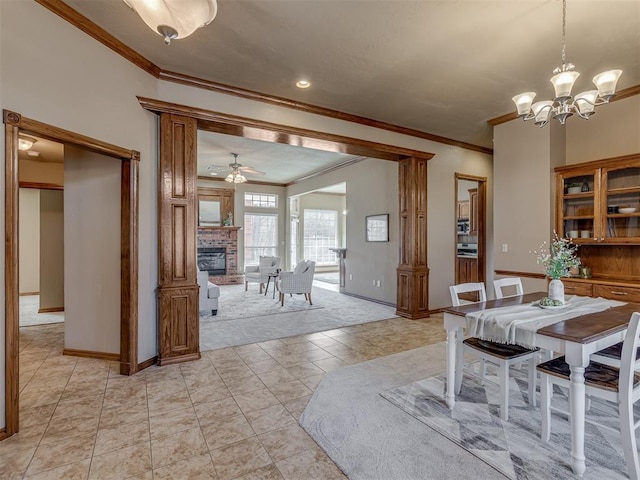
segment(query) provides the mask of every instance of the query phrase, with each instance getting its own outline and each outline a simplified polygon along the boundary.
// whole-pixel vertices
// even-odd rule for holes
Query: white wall
[[[40,197],[40,309],[64,308],[64,198],[64,192],[60,190],[40,190]]]
[[[36,189],[19,188],[19,195],[19,293],[34,293],[40,291],[40,190]]]
[[[65,216],[65,348],[120,354],[120,160],[69,147],[65,151],[65,188],[64,192]]]

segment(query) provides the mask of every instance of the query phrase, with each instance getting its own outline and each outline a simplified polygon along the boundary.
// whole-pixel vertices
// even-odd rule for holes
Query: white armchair
[[[284,306],[284,298],[285,294],[305,294],[305,298],[312,306],[311,292],[315,267],[315,262],[302,260],[295,268],[293,272],[280,272],[277,284],[281,305]]]
[[[198,284],[200,288],[199,291],[199,311],[211,311],[212,315],[217,315],[218,305],[218,299],[220,295],[220,288],[208,280],[208,271],[202,271],[198,269]]]
[[[259,283],[260,286],[259,291],[262,295],[263,288],[269,279],[268,275],[277,273],[280,268],[281,261],[280,257],[270,256],[259,256],[259,265],[245,267],[245,291],[248,291],[248,283]]]

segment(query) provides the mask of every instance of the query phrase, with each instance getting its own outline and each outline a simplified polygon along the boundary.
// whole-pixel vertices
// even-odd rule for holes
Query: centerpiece
[[[537,264],[542,264],[546,275],[551,278],[548,295],[550,299],[558,301],[564,306],[564,285],[560,279],[569,276],[570,270],[574,268],[578,268],[581,264],[580,258],[576,256],[578,246],[572,243],[571,239],[560,238],[554,230],[554,237],[548,249],[545,241],[541,246],[539,251],[534,251],[537,255]]]

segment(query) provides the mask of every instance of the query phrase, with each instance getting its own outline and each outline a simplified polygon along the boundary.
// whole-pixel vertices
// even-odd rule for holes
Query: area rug
[[[271,289],[266,295],[260,295],[255,285],[245,293],[243,285],[221,286],[218,315],[201,315],[200,320],[200,350],[210,350],[312,333],[381,320],[395,317],[395,308],[345,295],[322,288],[312,288],[312,305],[305,301],[303,295],[286,296],[284,308],[272,296]]]
[[[512,370],[512,375],[510,379],[509,422],[499,419],[499,388],[487,382],[482,386],[476,378],[464,376],[461,393],[457,398],[453,411],[448,410],[443,396],[446,377],[442,374],[383,392],[381,396],[410,415],[492,466],[511,479],[576,479],[571,469],[571,438],[568,420],[559,415],[552,414],[552,436],[549,444],[540,440],[541,424],[540,408],[531,408],[527,402],[527,384],[524,370],[520,372]],[[587,471],[584,478],[615,480],[627,478],[620,434],[587,424],[585,436],[585,454],[587,458]],[[594,399],[588,416],[615,427],[618,421],[610,405]],[[553,405],[568,411],[567,396],[558,387],[553,396]]]
[[[38,313],[40,299],[40,295],[24,295],[19,297],[19,326],[22,327],[58,323],[64,323],[64,312],[60,312]]]
[[[314,276],[314,280],[315,280],[331,284],[339,284],[340,277],[339,276],[339,272],[329,272],[325,273],[316,273]]]

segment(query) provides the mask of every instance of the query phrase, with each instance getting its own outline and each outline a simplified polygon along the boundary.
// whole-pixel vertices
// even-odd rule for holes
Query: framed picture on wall
[[[389,218],[389,214],[381,214],[375,215],[366,216],[366,242],[389,242],[389,236],[388,226]]]

